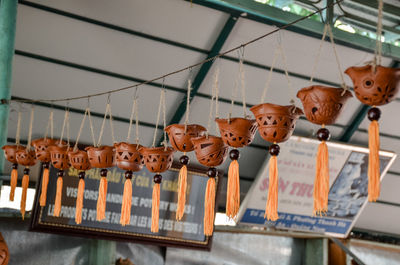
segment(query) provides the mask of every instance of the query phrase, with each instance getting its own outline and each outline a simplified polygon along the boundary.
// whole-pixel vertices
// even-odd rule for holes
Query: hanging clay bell
[[[68,146],[62,144],[60,145],[53,145],[48,148],[50,152],[52,165],[56,168],[60,170],[64,170],[69,168],[70,166],[68,156]]]
[[[24,148],[23,146],[19,145],[6,145],[1,148],[4,150],[5,158],[10,162],[14,164],[17,164],[17,156],[16,158],[17,151],[23,150]]]
[[[114,144],[115,150],[115,158],[117,167],[123,170],[137,172],[135,171],[140,171],[143,167],[143,156],[140,154],[139,149],[143,146],[135,144],[131,144],[124,142],[119,142],[121,143],[116,143]]]
[[[191,139],[194,146],[194,150],[197,158],[200,163],[205,166],[211,167],[215,167],[221,165],[225,160],[227,156],[228,152],[228,146],[224,142],[221,137],[218,137],[210,135],[208,136],[203,136]]]
[[[326,125],[333,124],[341,113],[343,106],[346,102],[352,95],[350,91],[346,91],[342,88],[330,87],[316,85],[314,86],[306,87],[298,91],[297,96],[302,102],[304,110],[306,117],[310,122],[321,125],[323,124]]]
[[[101,168],[100,175],[101,177],[99,187],[99,193],[97,203],[97,211],[96,220],[100,221],[105,218],[106,204],[107,190],[108,186],[107,177],[108,172],[107,168],[113,167],[114,163],[114,154],[112,146],[101,146],[97,147],[93,146],[91,146],[84,148],[87,152],[89,160],[91,167],[96,168]]]
[[[386,104],[395,99],[395,97],[400,88],[400,68],[390,68],[377,65],[375,71],[373,65],[367,65],[365,66],[348,68],[345,72],[352,79],[356,96],[362,103],[372,106],[377,106]]]
[[[24,148],[24,147],[20,145],[8,145],[1,147],[4,151],[5,157],[7,160],[13,164],[12,167],[10,182],[10,188],[11,186],[9,198],[10,201],[14,201],[14,199],[15,189],[17,185],[18,175],[18,169],[17,156],[16,158],[17,151],[25,149]]]
[[[175,151],[172,147],[167,147],[165,150],[165,147],[155,147],[151,148],[145,147],[143,147],[139,150],[142,155],[144,160],[144,162],[148,170],[153,173],[159,173],[163,172],[167,170],[171,167],[173,160],[173,155]]]
[[[369,126],[368,133],[369,138],[368,143],[369,148],[368,165],[368,200],[374,202],[379,198],[380,192],[380,161],[379,152],[380,148],[379,129],[379,125],[378,121],[381,115],[381,110],[375,106],[383,105],[388,103],[395,99],[400,87],[400,68],[392,68],[380,66],[367,65],[362,67],[350,67],[344,72],[349,75],[353,82],[355,92],[358,99],[363,103],[372,106],[368,112],[368,118],[371,122]]]
[[[35,154],[34,150],[28,150],[27,148],[23,148],[23,149],[17,151],[16,154],[16,159],[18,164],[25,166],[24,173],[22,180],[22,191],[20,207],[20,211],[22,215],[22,219],[25,219],[24,218],[26,207],[27,190],[29,185],[29,175],[30,171],[29,167],[35,165],[36,161],[35,158]]]
[[[113,166],[114,162],[114,156],[113,147],[111,146],[102,146],[98,147],[90,146],[85,148],[87,152],[89,160],[91,167],[96,168],[108,168]]]
[[[88,155],[87,152],[82,150],[77,149],[75,150],[69,151],[68,154],[69,162],[72,167],[78,170],[82,170],[85,171],[91,168],[91,164],[90,166]]]
[[[17,163],[26,167],[29,167],[35,165],[36,161],[35,158],[35,154],[34,150],[28,150],[25,148],[22,149],[17,151],[16,153],[16,157]]]
[[[194,146],[190,139],[204,135],[206,130],[203,126],[195,124],[190,124],[186,125],[186,133],[184,124],[173,124],[166,127],[165,130],[169,137],[170,142],[174,149],[185,153],[179,158],[179,160],[182,166],[179,171],[178,180],[178,197],[176,215],[176,220],[178,221],[182,220],[184,213],[186,201],[187,179],[187,165],[189,164],[190,160],[186,153],[194,150]]]
[[[283,142],[289,139],[293,132],[294,131],[296,122],[299,116],[303,114],[303,111],[293,105],[284,106],[268,103],[264,103],[252,107],[249,111],[252,111],[256,118],[258,125],[258,129],[262,138],[267,141],[272,143],[277,142],[275,143]]]
[[[41,138],[32,141],[32,146],[35,148],[36,158],[42,162],[46,163],[51,161],[49,146],[55,145],[57,141],[56,139],[46,138]]]
[[[257,128],[257,123],[255,119],[236,118],[226,119],[220,119],[218,118],[214,120],[218,123],[221,136],[224,142],[231,147],[238,148],[249,145],[253,141]],[[232,161],[229,166],[228,173],[227,191],[226,210],[226,215],[230,218],[234,219],[240,209],[240,186],[239,165],[238,160],[240,156],[239,150],[233,149],[228,153]]]
[[[255,134],[257,130],[257,124],[255,119],[236,118],[226,119],[218,119],[214,119],[218,124],[222,140],[228,145],[232,147],[237,148],[249,145],[253,141]]]
[[[169,137],[172,147],[176,150],[183,152],[189,152],[194,150],[194,147],[191,141],[192,138],[198,137],[203,135],[207,131],[203,126],[195,124],[190,124],[186,126],[186,134],[185,131],[185,124],[173,124],[166,127],[165,130]]]

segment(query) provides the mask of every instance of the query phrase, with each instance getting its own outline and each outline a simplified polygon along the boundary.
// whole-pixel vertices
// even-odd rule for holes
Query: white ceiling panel
[[[312,74],[312,70],[320,43],[318,39],[290,31],[283,30],[281,36],[281,40],[287,59],[289,71],[309,76]],[[246,19],[240,18],[233,31],[224,46],[225,51],[276,29],[275,27]],[[278,33],[274,36],[270,36],[251,44],[245,48],[245,59],[266,65],[272,65],[274,51],[278,40]],[[332,48],[328,42],[325,42],[320,58],[315,77],[340,84],[341,83],[337,66]],[[361,65],[368,61],[372,60],[373,54],[340,45],[337,45],[337,50],[343,71],[348,67],[355,65]],[[389,65],[391,60],[383,57],[382,64]],[[350,85],[351,83],[350,79],[346,76],[346,83]],[[231,55],[236,57],[236,54]]]
[[[400,234],[400,227],[398,224],[398,220],[400,220],[400,207],[397,207],[383,204],[375,203],[368,203],[366,207],[365,207],[355,225],[356,228],[359,228],[371,230],[383,232],[391,234]]]
[[[121,87],[133,84],[127,81],[102,75],[54,64],[36,60],[17,55],[14,57],[13,70],[12,95],[15,96],[34,99],[47,98],[59,98],[85,95],[89,93],[97,93],[108,89],[111,87]],[[157,112],[160,94],[160,88],[147,85],[139,87],[138,92],[139,120],[156,124]],[[122,92],[116,93],[111,96],[112,115],[128,118],[130,117],[131,106],[134,90],[128,90]],[[171,91],[167,91],[166,96],[166,101],[167,119],[176,111],[176,104],[182,100],[183,95],[177,92]],[[90,103],[91,110],[96,112],[105,113],[106,96],[97,97],[91,98]],[[86,99],[75,101],[71,101],[68,106],[85,109],[87,105]],[[65,105],[66,101],[55,104]],[[162,125],[162,119],[158,122]]]
[[[152,35],[191,45],[200,48],[208,50],[211,46],[228,16],[227,14],[198,5],[192,5],[188,2],[180,0],[157,0],[153,1],[133,0],[116,0],[112,1],[104,0],[61,0],[57,1],[41,0],[35,0],[34,2],[93,19]]]
[[[68,18],[29,7],[20,5],[18,11],[18,20],[16,34],[16,49],[38,54],[104,70],[145,79],[150,79],[197,62],[203,59],[206,55],[176,47],[114,31],[98,26],[81,22]],[[184,72],[165,79],[166,84],[177,86],[184,86],[188,73]]]
[[[387,173],[383,180],[381,184],[381,191],[380,195],[379,200],[384,201],[395,203],[399,203],[400,205],[400,197],[398,191],[399,191],[400,183],[400,176],[388,173]]]

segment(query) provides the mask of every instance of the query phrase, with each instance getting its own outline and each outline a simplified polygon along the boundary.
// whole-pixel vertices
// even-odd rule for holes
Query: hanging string
[[[129,142],[133,122],[134,114],[135,116],[135,126],[136,132],[135,141],[137,145],[139,143],[139,139],[138,122],[138,115],[137,110],[138,112],[137,103],[137,89],[136,87],[134,94],[133,101],[130,118],[128,132],[126,140],[126,142]]]
[[[382,50],[382,30],[383,24],[382,26],[383,10],[383,0],[378,0],[378,19],[376,37],[376,43],[374,60],[374,64],[373,65],[375,71],[376,66],[381,64]]]
[[[62,131],[60,139],[60,144],[62,143],[64,136],[64,132],[67,125],[67,121],[69,118],[69,110],[67,107],[64,114],[63,126],[62,127]],[[69,145],[69,139],[68,141],[68,147]],[[67,137],[68,139],[68,136]]]
[[[165,93],[165,86],[162,91],[163,91],[162,95],[162,99],[163,117],[163,128],[166,128],[166,110]],[[168,143],[167,142],[167,135],[166,130],[163,130],[163,140],[162,144],[164,145],[164,149],[167,150]]]
[[[234,83],[234,87],[231,94],[231,102],[229,111],[228,116],[228,122],[230,125],[230,122],[232,115],[234,105],[238,90],[238,78],[236,78]]]
[[[185,124],[185,128],[184,132],[186,133],[187,131],[187,127],[189,120],[190,103],[190,99],[192,87],[192,83],[191,78],[189,78],[188,83],[187,91],[186,104],[186,112],[185,121],[184,126]],[[190,73],[189,75],[191,76],[192,69],[191,71],[190,69]]]
[[[345,90],[342,92],[342,96],[345,94],[348,89],[348,88],[345,83],[343,72],[340,62],[336,47],[334,40],[332,29],[330,25],[328,23],[327,25],[328,31],[332,48],[334,52],[335,58],[337,65],[341,82],[341,87]]]
[[[98,148],[101,144],[101,140],[102,138],[105,125],[105,122],[107,118],[107,114],[109,116],[110,126],[112,141],[114,144],[115,142],[114,130],[113,125],[112,116],[110,98],[110,94],[109,94],[107,102],[106,109],[102,123],[98,140],[97,144]]]
[[[281,41],[281,36],[279,33],[278,45],[282,58],[284,69],[285,74],[287,81],[289,89],[291,95],[290,104],[295,105],[295,99],[294,101],[295,94],[296,94],[291,82],[290,75],[289,77],[287,62],[286,55],[283,48]],[[293,111],[295,111],[295,108],[293,108]]]
[[[219,118],[219,77],[220,71],[218,66],[216,73],[214,85],[216,87],[214,88],[215,94],[215,118]],[[216,131],[218,132],[218,130],[216,127]]]
[[[278,56],[280,51],[281,50],[276,47],[274,53],[272,64],[270,68],[270,69],[265,86],[260,100],[260,104],[263,103],[264,103],[265,98],[267,94],[267,92],[269,88],[272,77],[272,75]]]
[[[94,135],[92,122],[90,116],[90,109],[88,106],[85,110],[85,112],[82,120],[80,126],[78,134],[76,140],[73,150],[75,151],[78,149],[78,145],[81,134],[83,130],[84,125],[86,117],[88,117],[90,125],[93,143],[95,145],[96,143]]]
[[[217,67],[217,68],[214,75],[214,82],[210,89],[211,94],[211,98],[209,110],[209,114],[207,126],[206,136],[208,139],[209,132],[211,129],[211,125],[213,118],[214,102],[215,100],[215,118],[219,117],[218,116],[218,94],[217,89],[218,91],[219,73],[219,67]]]
[[[315,59],[312,72],[310,79],[310,83],[312,83],[315,75],[316,73],[317,67],[321,54],[323,46],[325,41],[324,41],[326,37],[327,31],[328,31],[327,24],[325,24],[323,34],[321,39],[319,49],[318,47],[317,57],[316,55]]]
[[[156,124],[153,137],[152,147],[155,147],[156,138],[158,129],[159,119],[160,119],[162,104],[166,101],[162,99],[165,97],[165,89],[164,84],[165,80],[163,80],[163,83],[162,88],[160,92],[160,96],[158,110]],[[166,142],[166,137],[164,132],[164,137],[163,144],[165,140]],[[164,117],[165,115],[165,105],[164,107]],[[164,123],[165,123],[165,116],[164,118]],[[165,128],[165,124],[164,124],[164,128]]]
[[[34,105],[32,105],[31,109],[30,118],[29,129],[28,136],[28,140],[26,149],[29,150],[31,147],[32,131],[33,127],[34,115]]]
[[[46,129],[45,136],[44,138],[47,139],[48,133],[50,129],[50,136],[52,140],[53,138],[54,123],[53,118],[54,114],[54,110],[52,108],[49,115],[49,117]]]
[[[169,76],[177,74],[191,69],[192,68],[196,67],[224,56],[237,50],[248,45],[252,44],[265,38],[271,35],[286,29],[292,26],[317,14],[319,14],[325,10],[333,7],[337,4],[342,2],[345,0],[338,0],[306,16],[300,18],[292,22],[277,28],[251,40],[216,55],[194,64],[151,79],[140,83],[103,92],[87,95],[67,98],[51,99],[25,100],[14,100],[12,101],[29,102],[49,102],[68,101],[81,99],[105,95],[112,93],[116,93],[122,91],[152,83],[158,80],[164,79]]]
[[[243,48],[238,50],[239,54],[239,69],[241,85],[242,102],[243,112],[243,117],[246,118],[247,116],[246,110],[246,106],[245,87],[245,77],[243,59],[244,61],[244,47],[241,47]]]
[[[18,115],[17,125],[16,134],[16,138],[15,142],[18,147],[20,144],[20,137],[21,125],[22,115],[21,108],[22,108],[21,104],[19,104]]]

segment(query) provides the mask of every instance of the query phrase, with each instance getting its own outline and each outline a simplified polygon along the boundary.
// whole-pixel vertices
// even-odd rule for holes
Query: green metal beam
[[[384,3],[383,8],[384,13],[387,13],[395,16],[400,17],[400,6],[397,6],[386,3]],[[364,6],[365,6],[369,7],[375,10],[377,10],[378,6],[378,1],[374,0],[352,0],[350,1]]]
[[[9,101],[11,97],[12,64],[14,52],[17,6],[17,0],[1,0],[0,5],[0,147],[6,144],[8,129],[9,105]],[[3,152],[0,152],[0,174],[2,174],[4,165],[4,156]]]
[[[237,21],[237,17],[233,16],[230,16],[222,29],[208,54],[207,59],[215,56],[219,54],[222,48],[230,33],[234,27]],[[202,64],[197,74],[193,80],[191,93],[190,94],[189,102],[191,102],[196,95],[201,85],[212,66],[214,61],[209,61],[203,64]],[[185,96],[178,107],[175,113],[172,117],[169,124],[179,123],[184,115],[186,111],[186,106],[187,96]]]
[[[230,14],[237,15],[246,14],[245,18],[269,25],[275,25],[279,27],[286,25],[302,17],[301,16],[264,4],[254,1],[226,0],[190,0],[194,3],[222,11]],[[373,53],[376,41],[367,37],[354,34],[334,28],[332,30],[335,37],[335,43],[352,48]],[[306,19],[295,24],[287,28],[287,30],[302,34],[308,36],[320,39],[322,36],[324,25],[323,23],[310,19]],[[400,60],[400,48],[391,44],[386,43],[382,43],[382,55],[396,60]]]

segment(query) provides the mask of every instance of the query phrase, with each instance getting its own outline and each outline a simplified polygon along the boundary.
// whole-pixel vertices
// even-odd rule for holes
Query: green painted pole
[[[11,97],[12,64],[14,52],[17,6],[17,0],[1,0],[0,3],[0,146],[6,145],[8,131],[9,101]],[[2,173],[4,165],[4,156],[3,152],[0,152],[0,173]]]

